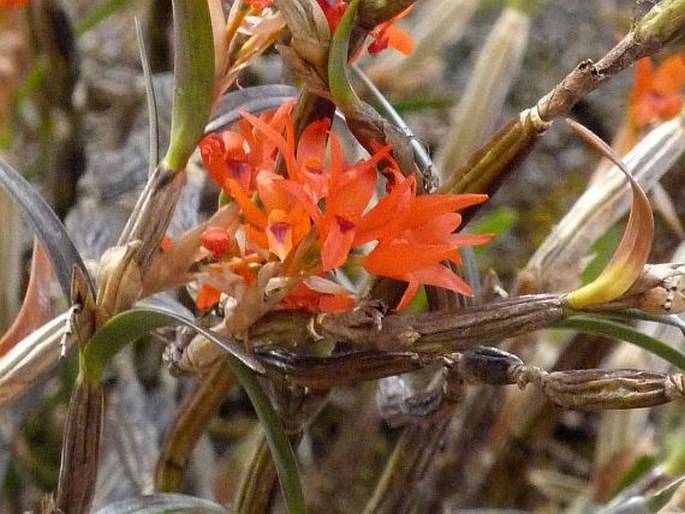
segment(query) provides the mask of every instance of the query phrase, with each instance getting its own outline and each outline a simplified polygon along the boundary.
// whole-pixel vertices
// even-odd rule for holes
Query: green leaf
[[[679,351],[665,343],[655,338],[645,334],[629,326],[619,323],[603,319],[599,319],[583,316],[579,316],[564,320],[555,324],[553,328],[569,329],[591,334],[600,335],[623,340],[639,347],[651,353],[660,357],[675,366],[681,370],[685,370],[685,354]]]
[[[69,300],[71,296],[72,272],[75,266],[82,271],[84,277],[87,277],[90,290],[94,298],[95,290],[90,275],[79,253],[56,214],[42,197],[10,164],[0,157],[0,184],[9,194],[14,202],[23,212],[35,233],[45,249],[65,298]]]
[[[163,162],[168,169],[179,171],[184,168],[197,143],[204,133],[204,129],[210,115],[213,99],[214,73],[214,52],[211,22],[207,2],[202,0],[173,0],[174,38],[174,93],[171,124],[170,145]]]
[[[685,481],[685,477],[681,477],[676,479],[670,484],[659,491],[647,500],[647,505],[651,513],[652,512],[659,512],[671,499],[678,489],[682,486]]]
[[[83,351],[83,363],[85,367],[85,372],[89,377],[98,378],[101,374],[103,369],[120,350],[153,330],[169,325],[184,324],[211,340],[225,350],[234,359],[253,371],[264,375],[264,368],[255,358],[248,354],[235,342],[221,335],[203,328],[183,316],[161,308],[148,306],[141,306],[118,314],[106,322],[93,336]]]
[[[137,16],[134,20],[139,51],[145,82],[146,97],[148,110],[149,130],[149,166],[148,175],[151,177],[160,160],[159,149],[159,128],[156,97],[153,82],[152,71],[148,56],[143,31]]]
[[[280,419],[276,413],[258,381],[256,374],[265,374],[265,370],[258,360],[244,351],[237,343],[219,334],[201,327],[192,321],[177,314],[157,307],[141,306],[114,316],[95,333],[90,341],[82,351],[82,370],[89,379],[98,379],[103,368],[120,349],[139,338],[151,330],[169,325],[182,324],[194,330],[227,351],[227,362],[249,397],[260,421],[264,428],[281,486],[285,502],[290,513],[294,514],[306,512],[296,459]]]

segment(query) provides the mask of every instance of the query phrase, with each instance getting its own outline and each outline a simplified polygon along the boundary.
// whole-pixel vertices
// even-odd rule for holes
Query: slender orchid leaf
[[[264,374],[265,370],[257,360],[246,352],[235,342],[221,335],[205,329],[196,324],[192,321],[178,314],[162,308],[147,306],[141,306],[118,314],[106,322],[93,336],[83,352],[83,362],[88,376],[99,377],[105,365],[110,362],[113,356],[126,346],[151,331],[172,324],[184,324],[216,343],[235,359],[251,370],[260,374]]]
[[[79,253],[56,214],[38,192],[6,161],[0,157],[0,184],[10,195],[15,203],[25,214],[36,235],[43,245],[50,259],[54,271],[65,298],[70,299],[71,291],[72,271],[74,267],[79,268],[88,279],[90,291],[95,297],[95,289],[87,269]]]
[[[167,168],[178,171],[183,169],[201,137],[210,115],[213,99],[214,75],[214,54],[213,37],[209,10],[207,2],[199,2],[195,0],[172,0],[174,27],[174,96],[173,100],[170,142],[169,148],[163,161]]]
[[[634,496],[618,504],[614,504],[606,508],[602,508],[595,511],[595,514],[647,514],[652,511],[647,508],[647,502],[643,496]]]
[[[157,106],[152,74],[142,29],[138,18],[135,17],[134,22],[143,72],[144,76],[148,111],[149,135],[149,169],[148,176],[152,175],[160,160],[159,149],[159,132]]]
[[[658,323],[675,327],[681,331],[685,338],[685,320],[681,319],[678,314],[662,315],[651,314],[639,310],[627,309],[628,310],[603,312],[603,318],[607,318],[619,320],[633,320],[648,321]]]
[[[629,180],[632,192],[632,204],[626,229],[610,261],[600,275],[592,282],[568,294],[567,299],[569,306],[576,309],[591,305],[609,302],[627,291],[639,276],[650,254],[654,233],[654,220],[649,201],[645,193],[616,153],[590,130],[571,120],[567,120],[571,127],[587,142],[598,149],[620,169]]]
[[[659,491],[647,500],[647,505],[650,512],[659,512],[662,508],[666,506],[679,488],[682,487],[685,482],[685,477],[681,477],[676,479],[670,484]]]
[[[136,497],[115,502],[104,507],[95,512],[95,514],[170,514],[174,513],[213,514],[228,514],[231,512],[219,505],[208,500],[196,497],[174,493],[163,493],[147,496]]]
[[[598,319],[582,316],[564,320],[555,324],[554,328],[570,329],[576,331],[620,339],[635,345],[667,361],[681,370],[685,370],[685,354],[665,343],[655,338],[645,334],[629,326],[619,323],[603,319]]]
[[[216,333],[199,326],[193,321],[172,312],[155,307],[138,307],[113,317],[96,332],[87,346],[83,349],[82,358],[83,368],[88,377],[95,378],[99,376],[104,365],[111,360],[113,355],[127,344],[139,338],[150,330],[164,326],[182,324],[194,330],[227,351],[227,360],[233,372],[247,393],[264,428],[281,486],[285,502],[290,513],[305,513],[305,506],[296,458],[282,424],[257,379],[256,374],[265,374],[265,370],[259,361],[247,353],[236,343]]]

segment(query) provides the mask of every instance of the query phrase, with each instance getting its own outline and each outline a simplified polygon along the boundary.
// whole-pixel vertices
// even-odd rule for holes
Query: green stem
[[[352,88],[347,75],[349,40],[354,21],[359,5],[359,0],[352,0],[347,8],[334,33],[331,42],[328,61],[328,76],[330,92],[336,105],[344,112],[349,110],[354,106],[360,104],[360,99]]]
[[[175,82],[171,125],[170,146],[163,161],[166,168],[176,171],[183,170],[198,141],[202,136],[211,111],[213,95],[214,69],[214,54],[213,39],[210,16],[207,2],[202,0],[173,0],[174,22],[174,78]]]

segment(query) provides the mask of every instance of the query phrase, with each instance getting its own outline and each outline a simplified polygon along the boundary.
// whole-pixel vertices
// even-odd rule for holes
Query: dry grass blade
[[[0,406],[6,405],[18,398],[37,382],[40,376],[50,370],[57,364],[60,353],[60,342],[70,313],[63,313],[14,345],[7,353],[0,358]],[[74,342],[70,339],[66,343],[70,345]]]
[[[453,113],[451,126],[446,135],[436,159],[438,169],[442,171],[441,182],[448,181],[451,173],[461,168],[475,150],[482,145],[485,139],[492,131],[502,110],[506,96],[520,70],[528,40],[528,36],[531,23],[529,15],[517,9],[507,8],[501,14],[481,50],[472,75],[465,91]]]

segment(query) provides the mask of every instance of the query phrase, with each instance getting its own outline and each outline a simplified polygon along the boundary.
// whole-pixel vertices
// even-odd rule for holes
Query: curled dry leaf
[[[591,131],[574,121],[566,120],[569,124],[582,138],[601,152],[624,172],[630,182],[632,193],[632,204],[626,229],[609,263],[594,281],[568,294],[566,300],[570,307],[578,309],[592,305],[610,302],[625,293],[639,277],[650,254],[654,233],[654,220],[649,201],[645,193],[614,151]]]
[[[48,321],[53,316],[49,294],[49,284],[51,277],[51,267],[49,259],[45,251],[38,241],[34,238],[33,253],[33,258],[31,266],[29,282],[21,309],[11,326],[0,340],[0,356],[6,354],[15,344]]]

